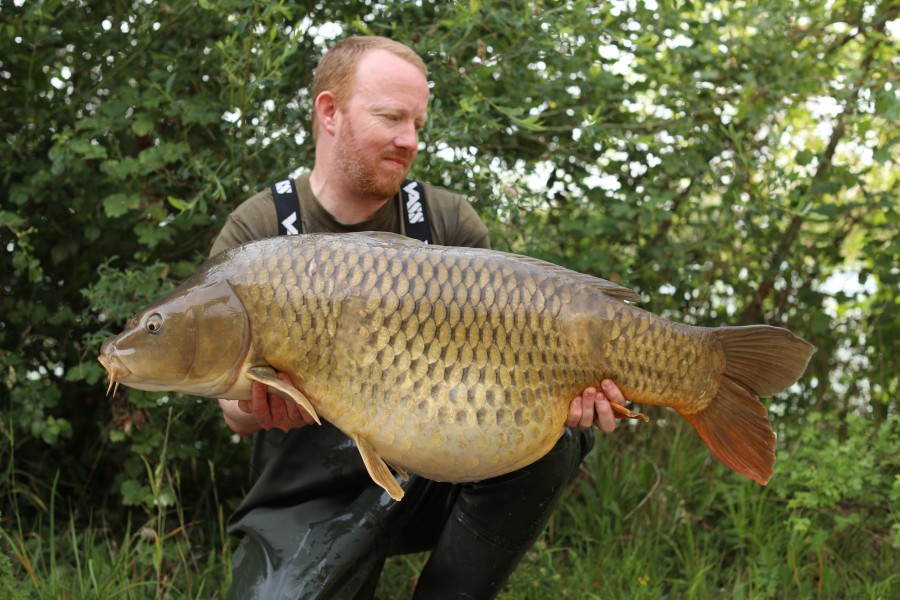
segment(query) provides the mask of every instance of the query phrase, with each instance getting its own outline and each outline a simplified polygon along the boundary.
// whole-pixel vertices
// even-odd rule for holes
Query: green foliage
[[[8,556],[4,553],[0,553],[0,597],[10,600],[26,600],[32,597],[32,596],[27,588],[22,588],[20,582],[13,576],[12,563]]]
[[[134,312],[193,272],[230,210],[250,193],[311,162],[308,86],[321,50],[339,30],[388,35],[409,43],[425,57],[436,87],[415,176],[467,193],[489,224],[495,246],[548,259],[620,282],[643,293],[648,310],[701,326],[763,322],[787,326],[819,346],[806,378],[770,406],[780,441],[778,475],[764,491],[711,463],[691,432],[662,417],[658,427],[620,431],[591,456],[590,476],[573,487],[550,532],[510,583],[508,597],[710,597],[728,589],[733,597],[889,597],[897,584],[897,404],[900,367],[900,207],[898,203],[898,5],[887,0],[636,3],[480,1],[452,3],[369,2],[39,1],[0,4],[0,190],[0,356],[4,479],[2,524],[4,555],[0,554],[0,594],[9,579],[32,581],[38,595],[209,596],[222,579],[192,580],[188,573],[224,568],[227,543],[215,525],[201,534],[191,523],[216,523],[242,493],[248,444],[233,444],[214,403],[121,389],[104,401],[104,373],[95,359],[100,343]],[[385,577],[389,590],[407,590],[419,562],[402,558]],[[216,549],[200,557],[196,542]]]
[[[786,481],[778,488],[782,498],[787,500],[790,527],[795,537],[813,544],[852,549],[856,553],[861,546],[878,545],[886,557],[900,550],[900,516],[896,511],[900,504],[900,415],[894,414],[880,424],[851,413],[841,422],[832,416],[815,413],[810,420],[813,426],[799,430],[783,466]],[[823,437],[821,430],[840,433]],[[896,560],[887,567],[894,570]]]

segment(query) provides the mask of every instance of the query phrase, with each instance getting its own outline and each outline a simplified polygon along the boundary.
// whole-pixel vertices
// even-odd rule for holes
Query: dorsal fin
[[[643,299],[640,294],[628,288],[601,278],[585,274],[563,267],[551,262],[522,255],[490,249],[476,248],[454,247],[451,251],[461,254],[485,256],[491,254],[542,269],[556,276],[564,277],[609,297],[624,302],[639,302]],[[416,244],[423,244],[424,242],[395,233],[383,232],[362,232],[352,235],[360,235],[383,241]],[[432,245],[436,248],[440,246]]]
[[[358,235],[372,238],[380,240],[402,242],[421,244],[425,244],[422,241],[399,234],[395,233],[378,231],[368,231],[366,232],[360,232],[350,235]]]
[[[508,254],[508,256],[514,257],[520,262],[544,269],[556,275],[569,278],[582,285],[604,294],[608,297],[622,301],[639,302],[643,299],[640,294],[628,288],[604,279],[575,271],[544,260],[516,254]]]

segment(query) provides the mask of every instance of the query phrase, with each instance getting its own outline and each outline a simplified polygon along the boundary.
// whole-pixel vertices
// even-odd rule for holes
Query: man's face
[[[365,196],[383,199],[393,196],[408,173],[418,150],[418,132],[426,121],[429,92],[426,78],[419,70],[399,57],[382,50],[370,50],[361,58],[356,77],[356,87],[345,108],[338,108],[338,142],[335,152],[335,159],[350,188]]]

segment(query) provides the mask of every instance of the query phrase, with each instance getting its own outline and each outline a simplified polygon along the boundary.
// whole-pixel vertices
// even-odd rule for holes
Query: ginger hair
[[[329,91],[334,95],[336,104],[339,108],[344,108],[353,92],[358,64],[365,53],[371,50],[385,50],[413,65],[427,77],[428,73],[426,65],[419,55],[402,43],[381,36],[350,36],[339,41],[321,58],[314,75],[312,89],[313,106],[312,111],[313,139],[315,139],[319,128],[314,101],[322,92]]]

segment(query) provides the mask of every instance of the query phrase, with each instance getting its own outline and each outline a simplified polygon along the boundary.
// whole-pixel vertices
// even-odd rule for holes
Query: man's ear
[[[317,96],[314,102],[316,118],[320,127],[330,135],[335,135],[336,129],[335,120],[337,109],[336,100],[333,93],[328,91],[324,91]]]

